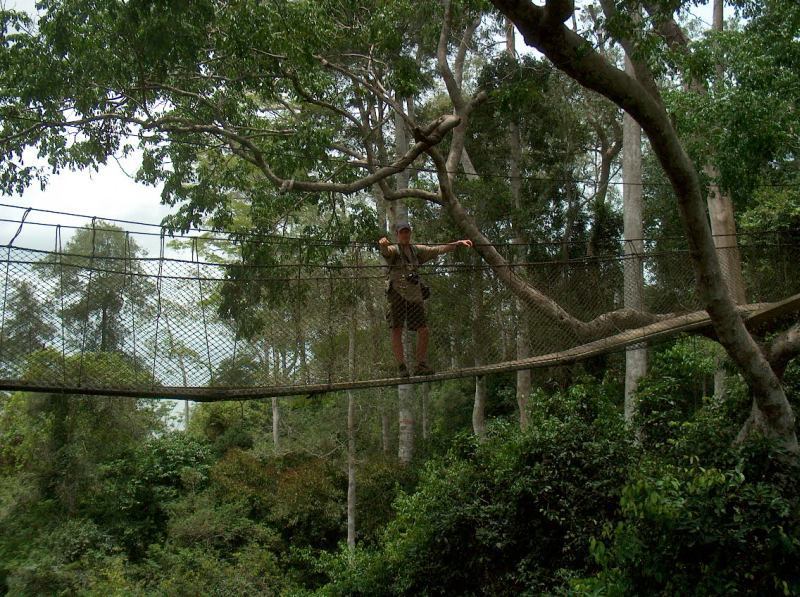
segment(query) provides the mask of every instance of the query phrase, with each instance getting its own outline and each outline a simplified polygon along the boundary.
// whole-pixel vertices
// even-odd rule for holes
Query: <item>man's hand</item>
[[[378,242],[378,244],[382,247],[387,247],[391,244],[390,240],[386,237],[382,237]]]
[[[461,246],[469,248],[473,247],[473,241],[468,239],[463,239],[455,242],[456,247],[457,246]]]

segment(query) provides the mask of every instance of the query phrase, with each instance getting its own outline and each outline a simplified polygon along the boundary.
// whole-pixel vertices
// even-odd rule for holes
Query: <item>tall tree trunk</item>
[[[514,254],[514,260],[522,263],[525,258],[524,238],[519,220],[519,214],[521,207],[521,180],[520,173],[521,151],[521,143],[519,127],[516,122],[510,122],[508,133],[509,157],[509,174],[511,195],[514,205],[515,213],[512,225],[514,237],[512,243],[519,245]],[[515,332],[516,338],[516,359],[520,360],[530,357],[530,346],[528,336],[528,323],[527,310],[522,300],[515,298],[515,308],[518,320]],[[531,390],[531,370],[521,370],[516,372],[516,398],[518,407],[520,426],[523,430],[527,429],[529,422],[527,410],[527,405]],[[515,30],[514,25],[507,17],[505,21],[506,35],[506,53],[511,59],[516,61],[515,40]]]
[[[272,411],[272,431],[274,452],[278,455],[280,446],[279,443],[279,427],[280,415],[278,401],[277,397],[272,397],[271,401]]]
[[[188,387],[188,376],[184,358],[182,351],[176,351],[176,348],[172,331],[170,325],[170,318],[165,314],[164,318],[170,350],[170,354],[178,356],[178,361],[183,387]],[[184,428],[188,429],[190,410],[189,400],[184,400]]]
[[[398,438],[398,458],[402,464],[409,464],[413,458],[414,444],[414,428],[415,424],[413,408],[414,388],[413,384],[399,384],[398,389],[398,413],[399,417]],[[404,120],[400,114],[395,114],[396,153],[403,156],[408,150],[408,140]],[[409,222],[408,209],[404,201],[400,200],[391,202],[389,209],[389,218],[393,232],[398,222]],[[410,331],[404,330],[403,343],[406,363],[410,368],[412,361],[412,340]],[[397,188],[407,188],[409,180],[409,171],[405,170],[397,174],[396,178]],[[402,102],[402,98],[398,97],[398,102]]]
[[[374,193],[379,231],[382,236],[388,236],[390,227],[392,227],[395,220],[395,216],[390,214],[389,209],[391,204],[384,198],[380,185],[376,184],[373,188]],[[391,451],[390,430],[390,420],[389,401],[387,396],[381,388],[378,400],[381,426],[382,453],[387,457]],[[380,135],[381,142],[378,143],[378,152],[381,163],[387,163],[388,159],[385,149],[385,145],[382,141],[383,137]],[[367,117],[365,128],[370,128],[372,125]]]
[[[473,430],[476,436],[482,440],[486,434],[486,426],[485,411],[487,395],[486,377],[482,375],[475,378],[475,389],[472,418]],[[483,365],[476,360],[476,366]]]
[[[423,440],[427,440],[429,436],[429,383],[424,383],[420,385],[421,403],[421,418],[422,436]]]
[[[390,414],[387,397],[381,392],[380,413],[381,419],[381,429],[382,451],[385,456],[389,455],[391,451],[391,437]]]
[[[732,200],[729,194],[722,191],[717,184],[711,183],[708,191],[707,202],[712,232],[724,278],[733,299],[738,304],[744,304],[746,300],[745,286],[741,268],[741,257],[738,249],[737,234]],[[714,395],[719,401],[725,398],[728,375],[723,366],[724,356],[716,359],[716,368],[714,376]],[[723,0],[714,0],[712,28],[719,33],[723,30]],[[704,167],[705,174],[714,181],[719,175],[718,169],[709,162]],[[719,86],[723,85],[724,66],[718,62],[715,66]]]
[[[347,474],[348,478],[347,491],[347,545],[350,550],[355,549],[356,523],[356,449],[355,426],[355,396],[353,390],[348,390],[347,429],[348,448],[347,455]],[[356,322],[355,313],[352,313],[348,334],[348,363],[350,378],[355,380],[355,354]]]
[[[475,294],[472,303],[471,312],[472,324],[472,336],[474,356],[474,365],[479,368],[485,364],[483,348],[484,343],[483,324],[483,309],[481,273],[478,269],[473,286]],[[475,377],[475,386],[472,418],[473,430],[476,436],[482,439],[485,435],[486,430],[485,409],[487,396],[486,377],[482,375]]]
[[[642,168],[641,137],[641,129],[637,122],[625,112],[623,118],[623,216],[624,238],[624,307],[640,311],[644,310],[644,291],[643,264],[640,256],[643,252]],[[647,372],[647,348],[643,346],[626,348],[626,365],[624,411],[626,422],[633,423],[637,410],[636,391],[640,380]],[[625,60],[626,72],[634,77],[633,65],[626,55]]]

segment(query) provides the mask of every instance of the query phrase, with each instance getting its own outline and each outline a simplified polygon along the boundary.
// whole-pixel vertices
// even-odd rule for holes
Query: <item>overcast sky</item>
[[[99,218],[112,218],[159,223],[170,209],[160,204],[160,188],[138,184],[130,177],[137,171],[139,155],[134,155],[118,164],[113,160],[98,171],[64,172],[51,177],[44,192],[36,186],[27,189],[22,196],[0,196],[0,203],[4,203],[95,216]],[[53,229],[34,226],[26,226],[15,245],[46,249],[53,247],[54,237]],[[74,225],[85,225],[85,220],[33,212],[27,220]],[[35,14],[35,0],[0,0],[8,8],[23,9],[31,14]],[[0,244],[5,244],[10,240],[18,227],[14,224],[0,222]],[[0,206],[0,219],[18,219],[23,212],[19,210]],[[705,21],[710,21],[710,6],[700,6],[693,9],[694,14]],[[144,239],[144,245],[151,255],[158,253],[158,239]],[[128,229],[135,230],[133,226],[124,226]],[[64,240],[69,236],[65,231]]]
[[[138,157],[133,155],[130,159],[120,161],[121,167],[113,160],[97,172],[87,170],[79,172],[66,171],[50,177],[49,183],[43,192],[36,185],[26,190],[22,196],[0,196],[0,203],[12,204],[96,216],[100,218],[111,218],[158,223],[170,212],[169,208],[160,204],[160,188],[138,184],[130,177],[134,175],[138,166]],[[53,229],[34,226],[26,226],[15,245],[37,248],[53,248],[54,236]],[[74,225],[84,225],[85,220],[32,212],[27,220]],[[35,12],[35,0],[7,0],[3,3],[8,8],[25,10],[32,14]],[[6,244],[17,229],[16,225],[0,222],[0,244]],[[0,218],[18,219],[23,211],[0,206]],[[158,239],[144,242],[150,254],[158,254]],[[132,230],[136,227],[124,227]]]

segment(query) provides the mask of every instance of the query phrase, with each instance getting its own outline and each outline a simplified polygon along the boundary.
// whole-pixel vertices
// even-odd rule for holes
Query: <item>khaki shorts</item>
[[[414,331],[427,326],[426,316],[424,303],[420,303],[408,301],[392,288],[387,293],[389,304],[387,316],[390,328],[401,328],[405,326],[408,330]]]

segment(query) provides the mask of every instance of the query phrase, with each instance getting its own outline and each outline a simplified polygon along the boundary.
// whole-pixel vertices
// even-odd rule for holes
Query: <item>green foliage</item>
[[[622,422],[597,387],[579,385],[567,394],[536,396],[531,431],[522,434],[513,424],[494,424],[484,444],[469,436],[461,435],[448,454],[425,465],[415,492],[399,496],[395,505],[397,517],[387,528],[377,550],[358,552],[354,559],[343,553],[339,560],[322,560],[332,570],[330,592],[337,594],[457,593],[461,594],[521,592],[538,593],[555,589],[571,571],[586,570],[590,563],[587,538],[600,531],[604,520],[613,516],[632,451]]]
[[[207,484],[212,454],[207,446],[180,433],[172,432],[148,440],[123,458],[105,464],[102,471],[103,481],[100,489],[92,498],[88,510],[94,520],[100,521],[114,537],[117,544],[124,548],[129,558],[136,560],[143,556],[148,546],[164,538],[171,504],[187,491],[195,491]]]
[[[26,280],[14,284],[13,292],[9,296],[7,306],[9,313],[3,324],[2,337],[0,341],[7,355],[24,355],[36,351],[44,349],[55,332],[55,326],[46,318],[45,311],[46,305],[41,303],[31,282]]]
[[[602,570],[596,577],[575,583],[578,590],[593,594],[799,594],[800,586],[796,563],[800,553],[800,508],[797,467],[774,464],[766,476],[760,466],[766,453],[756,451],[741,453],[736,467],[667,466],[656,460],[645,462],[622,492],[622,521],[606,525],[601,539],[592,542],[592,553]]]
[[[800,231],[800,192],[795,188],[784,188],[774,187],[761,189],[755,191],[753,207],[742,214],[741,218],[742,228],[747,231],[772,230],[782,233],[786,241],[792,242],[792,235],[796,236]]]
[[[378,543],[386,525],[392,521],[395,515],[393,504],[396,497],[402,492],[411,492],[418,481],[414,468],[401,466],[397,461],[376,455],[358,467],[357,474],[357,500],[356,504],[357,540],[360,546],[369,546]]]
[[[108,535],[92,521],[79,518],[72,518],[59,523],[54,521],[47,531],[36,535],[31,545],[27,545],[25,551],[12,560],[3,563],[10,568],[4,581],[10,594],[55,594],[64,592],[75,593],[86,587],[87,577],[91,577],[93,568],[103,565],[106,559],[112,556],[114,552],[113,543]]]
[[[715,369],[714,352],[707,349],[710,344],[696,338],[686,338],[670,345],[663,350],[655,351],[650,362],[647,376],[639,382],[637,393],[639,399],[636,426],[647,449],[665,449],[677,432],[676,427],[689,419],[700,408],[707,393],[713,390],[713,374]]]
[[[469,435],[473,379],[431,386],[431,434],[412,467],[403,467],[380,450],[380,415],[391,406],[380,393],[359,402],[357,441],[357,550],[345,550],[344,407],[340,395],[282,400],[279,447],[272,443],[270,409],[259,401],[197,406],[187,432],[167,432],[159,409],[135,400],[14,394],[0,399],[0,566],[2,590],[20,594],[289,594],[317,590],[326,594],[440,594],[584,592],[597,594],[798,593],[798,475],[757,440],[737,450],[730,446],[751,399],[735,379],[727,401],[708,399],[717,352],[691,338],[653,349],[650,375],[640,383],[639,444],[622,422],[620,373],[612,356],[584,366],[604,381],[575,380],[576,367],[541,374],[531,399],[530,430],[516,429],[513,378],[499,375],[490,380],[487,413],[496,419],[483,443]],[[395,96],[415,95],[419,124],[453,110],[440,88],[434,63],[441,24],[441,5],[406,1],[148,2],[46,0],[38,28],[22,15],[0,10],[0,192],[20,191],[48,173],[21,160],[32,147],[54,171],[98,167],[112,155],[130,153],[135,138],[143,155],[138,180],[161,187],[163,200],[176,208],[170,227],[206,224],[245,239],[253,230],[340,241],[378,237],[383,227],[370,194],[281,193],[267,173],[289,179],[354,180],[361,168],[344,168],[341,146],[364,155],[366,137],[381,161],[390,159],[394,120],[388,107],[366,88],[324,66],[317,56],[377,79]],[[482,180],[457,182],[465,207],[488,236],[500,244],[520,236],[547,242],[510,254],[515,259],[580,258],[618,251],[619,196],[598,189],[599,156],[615,155],[620,113],[537,58],[511,59],[494,49],[499,21],[484,2],[454,2],[450,50],[472,18],[485,16],[467,60],[465,86],[486,91],[489,98],[473,111],[466,146]],[[798,6],[793,0],[734,1],[747,19],[740,28],[692,40],[689,54],[666,51],[650,20],[597,22],[596,42],[613,56],[604,28],[635,33],[638,53],[671,87],[663,95],[697,165],[715,157],[723,187],[733,190],[743,229],[772,228],[796,242]],[[41,262],[34,270],[65,295],[64,319],[72,334],[86,332],[87,350],[80,361],[52,349],[51,304],[39,303],[31,282],[9,289],[2,348],[27,354],[24,377],[44,382],[82,371],[93,377],[147,381],[148,373],[124,353],[128,329],[122,309],[146,310],[150,289],[121,258],[142,254],[121,231],[99,222],[74,234],[62,262]],[[343,284],[326,294],[307,281],[287,281],[277,266],[299,262],[310,268],[353,264],[353,253],[331,243],[261,243],[250,238],[239,254],[208,241],[231,264],[207,304],[232,322],[238,337],[263,340],[263,347],[214,362],[214,382],[246,386],[288,370],[307,373],[300,346],[321,361],[343,362],[344,335],[304,339],[303,321],[324,307],[340,317],[371,305],[363,286]],[[671,188],[651,156],[645,167],[648,233],[680,234]],[[470,337],[470,313],[441,310],[431,314],[432,328],[453,331],[455,356],[469,363],[483,346],[480,328]],[[410,201],[419,238],[458,234],[438,205]],[[653,294],[687,299],[684,263],[654,273]],[[619,274],[599,267],[593,282],[560,290],[565,305],[602,292],[609,306],[619,299],[598,284]],[[517,125],[522,143],[520,202],[506,181],[510,125]],[[502,292],[488,276],[463,284],[441,275],[433,292]],[[172,335],[169,317],[192,317],[166,306],[163,317],[169,345],[157,347],[197,364],[202,358]],[[748,285],[792,269],[765,257],[746,266]],[[800,399],[800,366],[792,363],[784,384],[795,407]],[[379,114],[374,140],[353,120],[363,109]],[[707,94],[671,85],[675,73],[707,83]],[[281,313],[291,332],[270,334],[268,314]],[[420,158],[415,185],[437,189]],[[691,6],[692,1],[657,0],[658,12]],[[358,330],[357,345],[371,346],[375,328]],[[90,281],[70,266],[96,266]],[[728,75],[718,81],[714,65],[724,61]],[[451,264],[473,266],[469,257],[453,255]]]
[[[191,595],[272,595],[285,594],[286,589],[292,586],[290,581],[284,574],[274,553],[265,545],[253,542],[223,557],[218,553],[197,546],[164,548],[159,545],[153,546],[146,563],[139,572],[143,578],[141,586],[147,587],[146,594]]]

